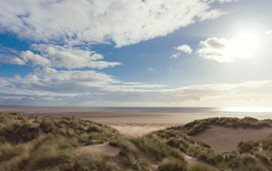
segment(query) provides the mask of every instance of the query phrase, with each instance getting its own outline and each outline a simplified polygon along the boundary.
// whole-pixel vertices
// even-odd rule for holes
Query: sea
[[[81,118],[95,121],[103,123],[121,123],[119,122],[128,123],[182,123],[186,123],[191,122],[198,119],[202,119],[214,117],[234,117],[239,118],[250,117],[255,118],[261,120],[268,119],[272,119],[272,107],[231,107],[225,108],[203,107],[0,107],[0,112],[18,112],[28,114],[48,115],[67,116],[73,116]]]

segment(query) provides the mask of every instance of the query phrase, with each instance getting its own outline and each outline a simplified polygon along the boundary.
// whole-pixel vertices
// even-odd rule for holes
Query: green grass
[[[130,138],[127,138],[123,136],[121,136],[116,139],[110,142],[111,145],[115,146],[120,148],[120,152],[119,155],[121,158],[121,163],[127,167],[133,170],[143,171],[147,171],[151,170],[150,166],[148,164],[145,160],[141,155],[140,151]]]
[[[181,161],[175,158],[171,158],[171,157],[169,158],[165,158],[160,164],[158,168],[159,171],[185,171],[187,170],[187,166],[186,163],[182,162],[179,162]]]
[[[116,171],[123,170],[148,171],[152,170],[151,164],[147,162],[147,157],[151,157],[159,165],[157,169],[161,171],[182,170],[196,171],[200,170],[203,171],[211,169],[201,164],[188,165],[183,157],[183,153],[215,167],[220,170],[244,170],[261,171],[267,169],[272,171],[272,137],[259,140],[243,141],[238,144],[238,151],[217,153],[208,145],[195,139],[192,135],[198,134],[214,125],[235,128],[252,128],[259,129],[265,127],[271,127],[272,121],[268,120],[259,121],[253,118],[246,118],[242,119],[234,118],[213,118],[195,121],[182,126],[178,126],[152,132],[142,137],[134,138],[123,136],[116,130],[108,126],[85,120],[83,120],[73,117],[59,117],[45,116],[25,115],[18,113],[5,114],[0,113],[0,170],[15,171],[28,170],[49,171],[53,170],[60,171],[64,170],[75,171],[87,170]],[[77,149],[84,146],[94,144],[104,143],[108,141],[111,145],[120,149],[118,156],[113,157],[95,153],[78,153]],[[258,152],[260,143],[262,144],[263,152]]]
[[[211,169],[206,166],[205,166],[202,164],[195,164],[191,166],[188,170],[189,171],[211,171]]]
[[[249,153],[255,151],[257,151],[259,146],[259,143],[261,143],[257,140],[250,140],[248,141],[243,141],[239,142],[238,146],[240,154],[241,153]]]
[[[91,144],[103,143],[119,136],[119,132],[113,128],[93,122],[83,120],[73,117],[59,117],[41,116],[25,115],[17,113],[6,114],[0,113],[0,170],[14,171],[25,170],[72,170],[73,167],[77,167],[73,165],[77,159],[82,157],[75,154],[75,150],[80,147]],[[79,167],[83,167],[83,162],[78,162],[82,164],[77,166]],[[104,167],[104,163],[101,160],[100,165]],[[39,135],[39,131],[43,131],[43,135]]]
[[[221,154],[216,152],[207,145],[194,139],[191,135],[196,135],[204,131],[212,126],[220,126],[232,128],[249,128],[260,129],[266,127],[271,127],[272,121],[270,120],[264,120],[260,121],[256,119],[247,117],[242,119],[234,118],[212,118],[200,120],[197,120],[188,124],[169,128],[163,130],[155,131],[145,136],[147,137],[166,144],[171,147],[178,149],[184,153],[221,170],[229,170],[227,169],[236,170],[264,170],[264,166],[256,161],[256,158],[260,158],[267,166],[272,168],[271,166],[271,162],[272,153],[269,151],[272,151],[272,137],[262,140],[256,140],[252,141],[240,142],[238,146],[239,152],[226,152]],[[258,150],[260,142],[262,142],[264,151],[266,153],[258,156],[254,155]],[[196,171],[198,166],[197,165],[195,169]]]
[[[123,170],[113,159],[107,156],[99,155],[91,153],[86,153],[82,155],[75,158],[74,157],[73,163],[70,164],[63,167],[63,170],[80,171],[86,170],[109,171],[118,171]]]
[[[211,125],[215,125],[219,126],[235,128],[250,128],[259,129],[265,127],[271,127],[272,125],[272,121],[270,120],[264,120],[260,121],[254,118],[248,117],[246,117],[242,119],[225,117],[220,118],[216,117],[212,118],[210,118],[201,120],[197,120],[193,122],[189,123],[184,126],[175,127],[175,129],[179,129],[189,135],[196,135],[204,131],[209,128],[210,128]]]

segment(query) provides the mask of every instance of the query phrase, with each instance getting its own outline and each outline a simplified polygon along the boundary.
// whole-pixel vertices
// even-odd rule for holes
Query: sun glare
[[[253,57],[255,51],[256,52],[258,50],[260,42],[258,34],[257,34],[253,32],[244,32],[244,33],[237,36],[229,40],[228,44],[224,52],[224,55],[233,58],[249,58]]]
[[[259,113],[268,113],[272,112],[272,108],[270,107],[231,107],[227,108],[223,108],[222,111],[231,112],[247,112],[252,113],[250,112]]]

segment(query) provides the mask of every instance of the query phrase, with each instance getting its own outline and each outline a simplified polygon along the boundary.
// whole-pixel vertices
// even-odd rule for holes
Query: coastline
[[[256,118],[260,120],[267,119],[271,119],[272,115],[268,113],[256,113],[234,112],[230,112],[210,111],[206,109],[202,108],[196,108],[195,112],[192,108],[186,108],[182,111],[177,111],[184,108],[113,108],[115,109],[109,108],[60,108],[32,107],[34,108],[26,107],[0,107],[0,112],[7,113],[17,112],[20,113],[37,115],[60,116],[73,116],[78,118],[92,121],[103,124],[108,125],[118,130],[120,133],[131,136],[141,136],[150,132],[174,126],[181,125],[197,120],[209,118],[214,117],[234,117],[238,118],[251,117]]]

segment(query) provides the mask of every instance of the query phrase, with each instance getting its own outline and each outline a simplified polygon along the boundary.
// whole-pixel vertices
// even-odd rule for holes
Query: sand
[[[225,117],[225,116],[242,118],[247,115],[235,115],[221,114],[219,115],[203,113],[184,113],[161,111],[148,111],[126,110],[113,110],[101,109],[79,108],[26,108],[22,107],[10,108],[4,107],[0,108],[0,112],[19,112],[29,114],[61,116],[74,116],[83,119],[89,120],[108,125],[115,128],[123,134],[136,137],[158,130],[173,126],[180,125],[193,121],[197,119],[201,119],[218,116]],[[213,126],[213,127],[200,134],[196,136],[196,138],[208,144],[218,152],[237,149],[237,144],[241,141],[247,141],[245,140],[264,138],[272,133],[272,129],[266,128],[258,130],[254,129],[246,129],[238,128],[236,129]],[[258,119],[265,119],[260,116],[256,115]]]
[[[51,115],[64,116],[74,116],[78,117],[82,119],[86,119],[98,122],[109,123],[119,122],[128,123],[152,123],[161,124],[159,123],[166,124],[166,123],[173,124],[184,124],[193,121],[197,119],[203,119],[213,117],[235,117],[242,118],[249,115],[242,113],[224,113],[217,112],[213,113],[197,112],[179,112],[163,110],[140,110],[135,109],[135,110],[124,109],[90,108],[55,108],[41,108],[13,107],[15,108],[9,107],[0,107],[0,112],[17,112],[29,114]],[[248,116],[260,119],[266,119],[270,116],[258,114],[255,115],[251,114]]]
[[[209,145],[217,152],[219,152],[237,150],[238,148],[237,146],[240,141],[244,141],[265,138],[272,134],[272,128],[265,128],[259,129],[245,128],[247,129],[241,128],[235,128],[237,129],[217,126],[212,126],[211,128],[195,136],[195,138]]]
[[[167,128],[163,126],[161,127],[153,127],[152,125],[148,126],[126,126],[118,125],[120,126],[116,125],[109,125],[112,127],[116,129],[122,134],[135,137],[138,137],[151,132],[154,131],[162,129],[163,129]]]
[[[103,144],[98,144],[85,146],[78,149],[77,150],[76,152],[81,153],[95,152],[96,153],[107,155],[114,157],[118,155],[120,151],[120,149],[116,147],[114,147],[110,145],[108,144],[110,143],[105,143]]]
[[[117,129],[120,133],[131,136],[141,136],[145,134],[149,133],[153,131],[163,129],[169,127],[186,123],[194,119],[187,117],[192,114],[186,114],[181,118],[179,113],[167,113],[159,111],[140,111],[118,110],[95,109],[79,108],[29,108],[18,107],[14,108],[0,108],[0,112],[18,112],[28,114],[46,115],[53,116],[73,116],[92,121],[108,125]]]

